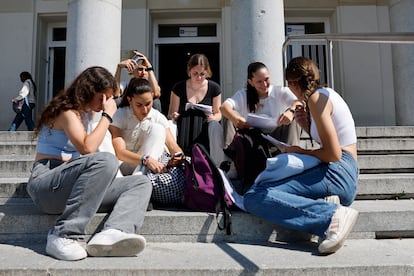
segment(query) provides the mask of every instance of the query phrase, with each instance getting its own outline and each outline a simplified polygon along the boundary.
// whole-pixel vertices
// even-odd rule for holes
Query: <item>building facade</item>
[[[287,35],[299,35],[329,33],[350,34],[402,32],[407,33],[414,32],[414,0],[320,0],[316,1],[294,0],[122,0],[28,0],[0,1],[0,18],[1,52],[0,73],[1,109],[5,111],[0,118],[0,130],[7,130],[14,116],[10,102],[21,86],[19,74],[22,70],[31,72],[38,86],[37,114],[49,99],[73,79],[82,70],[93,65],[104,66],[114,73],[118,60],[130,57],[135,49],[143,53],[151,60],[161,87],[163,110],[167,112],[170,90],[175,82],[186,78],[186,62],[192,53],[205,53],[209,59],[213,70],[213,79],[221,84],[224,100],[246,84],[247,64],[254,61],[262,61],[270,68],[272,84],[283,84],[283,54],[282,47]],[[414,104],[414,44],[363,43],[347,41],[333,43],[333,63],[334,87],[344,98],[352,109],[357,126],[414,125],[411,109]],[[327,75],[327,45],[319,41],[294,41],[287,49],[286,56],[307,55],[319,63],[324,81]],[[123,71],[122,79],[130,77]],[[25,130],[24,124],[19,130]]]

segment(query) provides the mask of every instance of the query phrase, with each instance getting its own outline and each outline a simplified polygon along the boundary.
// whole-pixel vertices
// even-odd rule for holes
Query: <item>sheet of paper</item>
[[[282,152],[284,152],[284,147],[286,146],[290,146],[290,145],[279,140],[275,138],[268,134],[263,134],[262,132],[262,137],[264,138],[274,145]]]
[[[219,171],[223,180],[226,191],[230,197],[232,201],[236,204],[236,206],[240,208],[241,210],[246,211],[244,205],[244,200],[243,196],[237,193],[234,188],[230,180],[226,174],[219,168]]]
[[[199,110],[203,112],[207,115],[211,115],[212,113],[212,106],[203,104],[195,104],[188,102],[187,104],[186,102],[185,110],[191,109],[195,109]]]
[[[265,129],[269,129],[276,128],[277,126],[277,122],[276,118],[269,117],[264,115],[249,113],[247,116],[246,121],[249,125],[249,126],[257,128]]]

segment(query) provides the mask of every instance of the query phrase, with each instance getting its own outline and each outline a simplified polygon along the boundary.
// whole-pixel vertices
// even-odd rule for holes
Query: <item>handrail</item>
[[[332,41],[343,41],[354,42],[375,43],[400,44],[414,44],[414,32],[390,32],[386,33],[360,33],[338,34],[319,34],[297,35],[292,35],[288,36],[284,43],[282,47],[283,59],[283,68],[286,68],[287,62],[286,50],[290,43],[294,41],[324,41],[327,45],[326,49],[327,53],[327,61],[329,69],[327,73],[328,80],[327,83],[330,87],[334,87],[333,70],[332,45]]]

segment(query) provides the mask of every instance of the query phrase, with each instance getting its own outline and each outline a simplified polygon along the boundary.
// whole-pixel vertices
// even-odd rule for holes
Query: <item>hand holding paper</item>
[[[195,109],[199,110],[203,112],[208,116],[212,114],[212,106],[203,104],[196,104],[188,102],[187,102],[185,106],[185,110],[187,111],[189,109]]]
[[[268,134],[263,134],[262,132],[261,136],[277,147],[281,152],[285,152],[285,147],[289,147],[290,145],[281,141],[280,141],[277,139]]]

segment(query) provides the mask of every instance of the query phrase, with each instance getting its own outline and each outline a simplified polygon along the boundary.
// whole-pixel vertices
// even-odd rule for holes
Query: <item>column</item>
[[[414,125],[413,107],[414,103],[414,44],[396,44],[392,46],[393,67],[394,77],[394,90],[396,109],[396,125]],[[410,0],[390,0],[389,4],[390,16],[390,26],[391,32],[414,32],[414,1]]]
[[[65,84],[71,83],[78,74],[85,69],[91,66],[101,66],[107,68],[113,75],[120,58],[121,30],[122,0],[70,0],[68,4],[67,37],[66,64]]]
[[[276,85],[283,85],[283,69],[282,46],[285,39],[284,22],[284,9],[283,0],[234,0],[231,2],[232,32],[232,84],[234,92],[239,89],[246,87],[247,77],[247,67],[249,63],[256,61],[261,61],[269,68],[271,77],[271,82]]]

